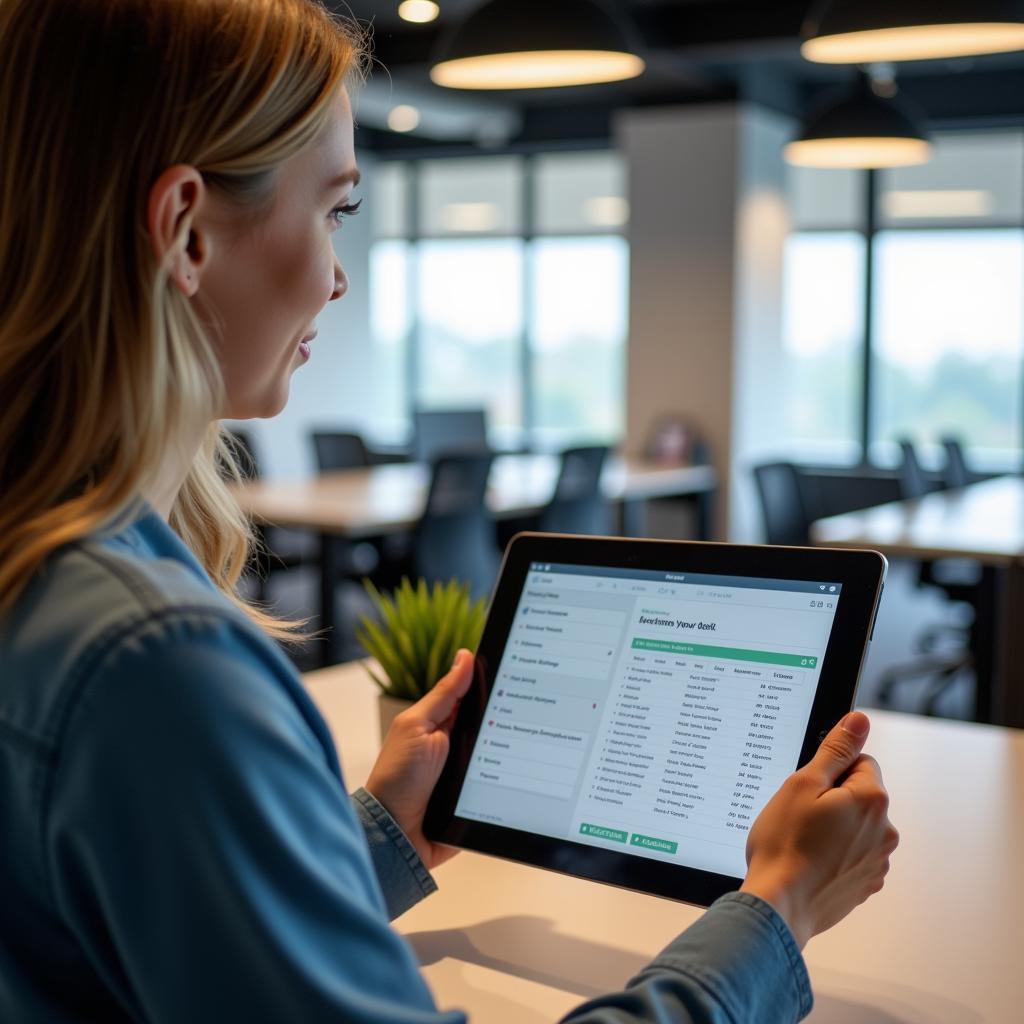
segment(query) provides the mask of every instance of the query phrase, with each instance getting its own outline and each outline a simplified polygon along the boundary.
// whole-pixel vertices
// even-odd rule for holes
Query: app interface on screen
[[[840,584],[535,564],[528,574],[456,810],[459,816],[740,877],[745,874],[744,846],[753,819],[797,763],[841,590]]]

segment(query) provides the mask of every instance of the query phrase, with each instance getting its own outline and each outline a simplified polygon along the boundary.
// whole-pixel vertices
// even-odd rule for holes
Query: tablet
[[[743,881],[747,833],[761,809],[790,773],[809,759],[828,730],[852,707],[886,572],[886,559],[876,552],[520,534],[509,545],[476,658],[474,681],[456,716],[448,759],[428,808],[424,831],[435,841],[704,906]]]

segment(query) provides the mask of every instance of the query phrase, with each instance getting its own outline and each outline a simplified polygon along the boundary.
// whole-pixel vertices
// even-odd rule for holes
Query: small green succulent
[[[383,679],[370,668],[369,673],[384,693],[394,698],[415,700],[425,695],[450,668],[457,650],[464,647],[476,651],[486,616],[486,603],[483,599],[472,601],[469,585],[452,580],[445,584],[435,583],[432,588],[421,578],[415,586],[404,577],[391,598],[381,594],[368,579],[363,582],[379,616],[379,622],[372,616],[364,615],[356,629],[356,638],[370,656],[376,659],[385,675]]]

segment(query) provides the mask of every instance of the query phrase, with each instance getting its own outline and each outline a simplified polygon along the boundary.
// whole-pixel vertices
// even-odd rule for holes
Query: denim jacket
[[[387,923],[437,887],[389,812],[363,789],[348,797],[331,735],[291,664],[213,585],[189,550],[147,506],[132,522],[58,551],[0,621],[0,1020],[54,1024],[75,1021],[227,1022],[336,1021],[352,1024],[456,1024],[467,1019],[461,1011],[438,1012],[409,946]],[[574,1022],[782,1022],[799,1020],[812,1006],[806,969],[787,926],[768,904],[747,894],[726,895],[620,992],[589,1001],[566,1017]]]

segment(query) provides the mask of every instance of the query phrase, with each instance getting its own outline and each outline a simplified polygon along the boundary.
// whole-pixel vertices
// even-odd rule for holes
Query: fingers
[[[854,765],[861,753],[870,728],[869,719],[861,712],[850,712],[826,736],[815,755],[805,768],[817,775],[824,789],[835,785],[838,779]]]
[[[474,655],[466,649],[460,649],[457,653],[451,669],[415,706],[414,710],[423,714],[435,726],[445,723],[452,715],[462,697],[466,694],[472,681],[473,675]]]

